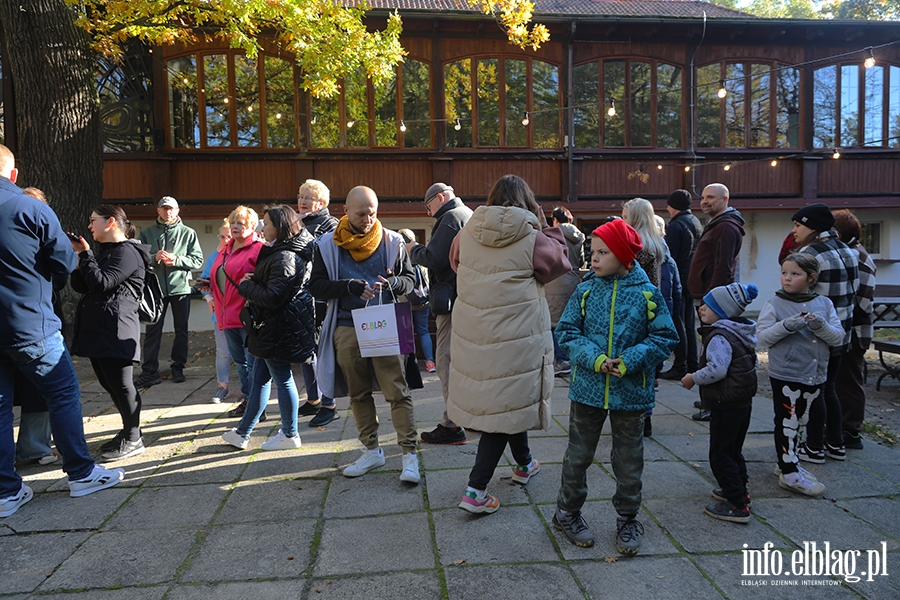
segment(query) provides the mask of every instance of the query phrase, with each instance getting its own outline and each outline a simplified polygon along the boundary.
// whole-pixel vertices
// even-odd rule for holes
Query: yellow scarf
[[[333,238],[336,245],[348,251],[353,259],[358,262],[365,260],[371,256],[378,248],[382,240],[383,234],[382,227],[380,221],[376,220],[372,229],[366,234],[362,234],[354,233],[350,227],[348,218],[345,214],[340,220],[334,232]]]

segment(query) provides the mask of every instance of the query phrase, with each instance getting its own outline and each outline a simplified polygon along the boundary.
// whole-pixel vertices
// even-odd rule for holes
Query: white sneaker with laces
[[[344,477],[359,477],[374,469],[385,465],[385,460],[383,451],[380,447],[373,450],[364,449],[358,459],[343,470]]]
[[[410,453],[402,455],[402,472],[400,476],[400,480],[405,482],[417,484],[420,482],[420,478],[418,460],[416,453]]]
[[[124,480],[124,472],[122,468],[111,469],[107,469],[95,464],[94,469],[88,477],[77,481],[69,481],[70,497],[81,497],[116,485]]]
[[[811,481],[818,481],[815,475],[798,464],[798,470],[797,472],[805,478]],[[782,472],[779,465],[777,463],[774,469],[774,474],[779,477],[782,475]]]
[[[19,492],[12,496],[0,500],[0,518],[10,516],[16,512],[19,508],[33,498],[33,492],[31,488],[22,482]]]
[[[825,492],[825,485],[817,481],[812,481],[806,478],[801,473],[789,473],[788,475],[779,475],[779,486],[785,489],[809,496],[818,496]]]
[[[297,433],[292,437],[285,436],[282,430],[279,430],[277,434],[272,438],[262,443],[260,447],[264,450],[281,450],[296,449],[301,447],[301,438]]]
[[[50,454],[46,455],[42,457],[38,460],[38,464],[44,466],[52,464],[58,461],[58,455],[54,452],[51,451]]]
[[[222,435],[222,439],[229,444],[243,450],[246,449],[249,444],[249,436],[243,436],[238,433],[236,428],[233,428]]]

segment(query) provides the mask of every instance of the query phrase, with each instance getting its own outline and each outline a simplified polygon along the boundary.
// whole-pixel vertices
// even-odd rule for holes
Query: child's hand
[[[604,364],[602,368],[606,370],[606,372],[615,377],[621,377],[622,375],[618,367],[618,366],[622,359],[617,358],[615,359],[608,359]]]
[[[783,320],[784,327],[790,332],[797,332],[804,328],[808,325],[805,313],[799,313],[799,314],[789,317]]]
[[[682,378],[681,383],[684,388],[689,390],[695,385],[694,378],[692,373],[688,373]]]

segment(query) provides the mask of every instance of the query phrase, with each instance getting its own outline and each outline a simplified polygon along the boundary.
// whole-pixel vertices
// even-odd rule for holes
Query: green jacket
[[[200,269],[203,265],[203,253],[196,233],[192,228],[185,226],[180,218],[174,224],[168,225],[157,222],[153,225],[142,229],[139,236],[141,241],[151,247],[152,266],[159,279],[164,296],[178,296],[190,294],[191,290],[189,282],[192,270]],[[155,256],[159,250],[164,250],[176,256],[174,266],[167,266],[156,261]]]

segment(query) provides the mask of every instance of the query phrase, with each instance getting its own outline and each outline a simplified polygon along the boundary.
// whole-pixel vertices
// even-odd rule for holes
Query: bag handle
[[[397,303],[397,298],[392,289],[389,285],[388,290],[390,291],[393,301],[393,303]],[[383,304],[382,300],[382,296],[384,292],[382,288],[382,291],[377,294],[379,300],[378,305]],[[368,299],[365,306],[368,307],[369,301],[372,299]],[[383,288],[383,284],[382,287]]]

